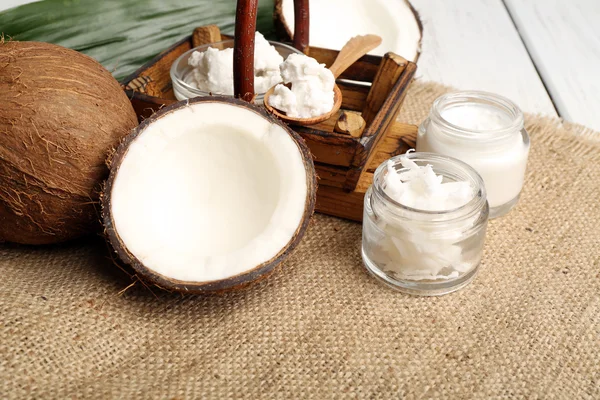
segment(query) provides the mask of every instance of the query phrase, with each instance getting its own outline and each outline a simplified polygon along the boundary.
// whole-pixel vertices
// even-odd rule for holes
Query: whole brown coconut
[[[52,44],[35,42],[0,42],[0,240],[28,244],[45,244],[65,241],[91,232],[99,226],[96,206],[102,182],[108,173],[105,163],[106,156],[137,124],[136,115],[127,97],[111,74],[95,60],[78,52]]]

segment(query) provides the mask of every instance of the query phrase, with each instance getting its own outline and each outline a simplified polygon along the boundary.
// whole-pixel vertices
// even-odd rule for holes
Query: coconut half
[[[411,61],[416,61],[419,54],[422,35],[422,25],[417,12],[407,0],[309,0],[309,44],[313,46],[334,49],[341,49],[348,39],[357,35],[375,34],[383,38],[382,45],[373,50],[369,54],[382,56],[387,52],[392,51]],[[278,30],[285,40],[293,38],[294,30],[294,0],[275,0],[275,20]]]
[[[168,289],[197,292],[232,289],[256,280],[273,270],[299,242],[306,229],[315,204],[316,182],[314,167],[309,151],[302,139],[283,124],[257,107],[233,98],[214,96],[194,99],[167,107],[147,119],[124,140],[113,157],[103,199],[103,218],[108,238],[121,259],[132,266],[139,274],[161,287]]]

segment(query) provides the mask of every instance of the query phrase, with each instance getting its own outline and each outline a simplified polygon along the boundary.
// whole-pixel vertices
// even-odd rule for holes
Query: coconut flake
[[[435,174],[431,165],[419,166],[407,157],[403,155],[400,159],[402,166],[409,170],[398,173],[394,167],[394,163],[390,159],[387,163],[387,173],[385,177],[385,192],[395,201],[405,206],[416,209],[430,211],[445,211],[458,208],[468,203],[473,198],[473,190],[469,182],[443,182],[443,176]]]

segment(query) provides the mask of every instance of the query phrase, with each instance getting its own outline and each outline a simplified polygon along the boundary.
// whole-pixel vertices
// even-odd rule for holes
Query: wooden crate
[[[362,214],[364,193],[372,181],[374,169],[382,162],[415,146],[417,126],[395,122],[417,65],[391,52],[382,57],[368,55],[361,58],[342,74],[337,83],[343,93],[342,109],[328,120],[314,126],[290,126],[303,137],[312,152],[319,181],[316,211],[358,221],[362,221]],[[144,119],[162,107],[177,101],[174,95],[170,75],[171,65],[180,55],[194,47],[232,38],[221,34],[216,26],[199,27],[189,36],[158,55],[123,81],[123,85],[140,119]],[[339,51],[309,46],[307,54],[330,67]],[[348,133],[348,122],[358,122],[349,128],[353,133]],[[364,120],[364,129],[356,127]]]

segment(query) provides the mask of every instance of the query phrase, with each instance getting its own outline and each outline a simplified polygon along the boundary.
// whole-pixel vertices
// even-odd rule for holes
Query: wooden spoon
[[[333,74],[336,79],[349,67],[356,61],[373,49],[380,45],[382,40],[380,36],[368,34],[370,35],[355,36],[346,43],[329,69]],[[334,86],[334,104],[332,109],[328,112],[320,116],[308,118],[302,118],[288,117],[285,113],[270,106],[268,101],[276,86],[270,88],[264,95],[264,105],[267,111],[271,113],[287,123],[298,125],[315,125],[328,119],[339,110],[342,102],[342,95],[337,83]]]

